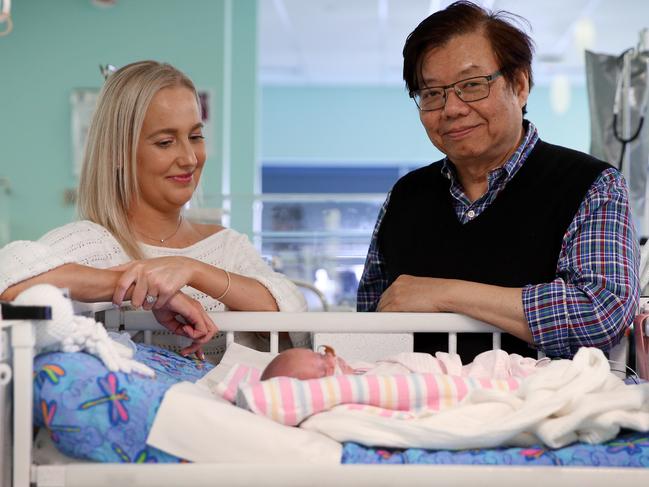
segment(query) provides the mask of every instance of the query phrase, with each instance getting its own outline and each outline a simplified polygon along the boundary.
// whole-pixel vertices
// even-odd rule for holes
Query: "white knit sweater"
[[[37,241],[15,241],[0,249],[0,294],[10,286],[68,263],[74,263],[102,269],[126,263],[131,260],[111,233],[103,227],[89,221],[77,221],[52,230]],[[230,229],[224,229],[186,248],[177,249],[140,244],[145,257],[178,256],[189,257],[256,280],[266,287],[275,299],[280,310],[292,312],[307,310],[304,297],[291,281],[284,276],[273,271],[261,258],[246,236]],[[208,312],[226,310],[223,303],[196,289],[186,286],[182,291],[200,302]],[[219,343],[217,347],[219,355],[222,348]]]

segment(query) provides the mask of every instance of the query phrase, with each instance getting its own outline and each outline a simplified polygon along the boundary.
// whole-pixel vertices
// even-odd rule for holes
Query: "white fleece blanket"
[[[355,362],[350,362],[350,366],[369,375],[392,375],[416,373],[424,374],[429,373],[481,379],[506,379],[514,377],[524,378],[538,371],[537,360],[515,354],[510,354],[502,350],[490,350],[477,355],[471,363],[463,365],[459,355],[442,352],[436,352],[434,357],[430,353],[403,352],[375,363]]]
[[[372,407],[361,408],[342,405],[329,411],[314,415],[301,424],[302,428],[322,433],[340,442],[351,441],[370,446],[441,449],[485,448],[512,445],[525,447],[539,442],[556,449],[576,441],[598,443],[614,438],[622,427],[649,432],[649,383],[638,385],[628,385],[611,373],[608,361],[600,350],[592,348],[581,348],[572,360],[553,361],[525,380],[519,389],[513,392],[486,389],[473,391],[459,406],[441,412],[424,410],[414,414],[387,417],[381,409]]]
[[[335,465],[340,463],[342,445],[324,435],[282,425],[231,404],[210,391],[221,381],[234,364],[243,363],[263,369],[272,358],[271,354],[250,349],[235,343],[229,346],[220,364],[196,383],[182,382],[174,385],[166,393],[156,415],[147,439],[148,444],[173,455],[195,462],[213,462],[293,464],[299,463]],[[265,484],[260,477],[260,485]]]

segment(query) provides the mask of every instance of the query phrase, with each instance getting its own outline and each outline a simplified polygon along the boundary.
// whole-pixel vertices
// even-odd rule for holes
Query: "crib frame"
[[[430,485],[433,480],[441,485],[475,485],[479,483],[519,486],[523,478],[526,484],[563,486],[582,485],[609,487],[614,483],[633,485],[649,485],[649,469],[576,467],[453,465],[285,465],[256,463],[172,464],[150,465],[88,463],[71,460],[71,464],[35,465],[32,461],[32,383],[34,348],[34,326],[39,326],[32,320],[4,319],[0,332],[8,331],[11,345],[10,364],[13,375],[13,404],[9,404],[11,394],[6,395],[4,407],[13,412],[13,449],[9,451],[8,465],[13,465],[13,487],[24,487],[32,485],[51,487],[66,486],[114,486],[118,485],[157,486],[187,485],[198,486],[218,484],[232,486],[259,485],[261,478],[266,486],[330,485],[355,486]],[[402,313],[273,313],[228,312],[211,315],[221,330],[227,332],[227,343],[232,343],[234,331],[265,331],[271,333],[271,348],[277,350],[279,331],[314,331],[336,333],[391,333],[439,331],[449,332],[449,346],[452,351],[457,341],[457,333],[494,332],[494,347],[498,348],[500,336],[496,328],[463,316],[450,314]],[[110,309],[101,312],[107,328],[150,331],[157,328],[149,312]]]

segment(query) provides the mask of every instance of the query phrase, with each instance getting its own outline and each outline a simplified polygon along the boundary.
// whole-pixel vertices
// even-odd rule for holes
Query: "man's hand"
[[[437,312],[448,311],[445,307],[445,300],[447,296],[451,280],[438,278],[418,277],[407,275],[400,275],[383,293],[378,303],[377,310],[387,312]]]
[[[196,352],[197,357],[203,361],[204,355],[201,349],[201,346],[211,340],[218,331],[218,329],[199,302],[180,292],[178,292],[166,302],[165,306],[159,309],[154,309],[153,313],[159,323],[173,333],[186,337],[192,340],[192,344],[180,351],[183,356]],[[183,321],[178,320],[179,315]]]
[[[531,331],[523,310],[522,297],[522,288],[511,288],[454,279],[419,277],[401,274],[382,295],[377,306],[377,311],[394,312],[448,312],[459,313],[493,325],[529,343],[534,343]]]

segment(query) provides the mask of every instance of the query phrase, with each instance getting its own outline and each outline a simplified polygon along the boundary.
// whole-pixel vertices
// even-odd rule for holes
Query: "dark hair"
[[[438,11],[423,20],[407,38],[403,51],[404,62],[403,69],[403,77],[410,96],[420,89],[421,72],[424,55],[431,49],[442,46],[455,36],[477,31],[482,29],[489,40],[503,76],[509,85],[513,86],[517,74],[522,71],[528,76],[530,91],[533,85],[532,70],[532,60],[534,48],[532,39],[513,23],[521,21],[530,24],[521,17],[506,11],[491,12],[469,1],[463,0],[453,3],[443,10]],[[527,110],[523,106],[523,114]]]

